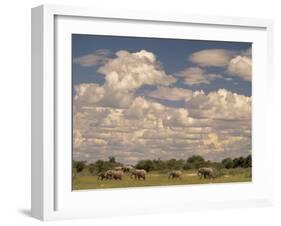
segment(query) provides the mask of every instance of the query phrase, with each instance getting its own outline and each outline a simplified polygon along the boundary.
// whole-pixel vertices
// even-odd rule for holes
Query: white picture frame
[[[273,201],[273,179],[272,174],[273,154],[266,139],[267,133],[266,121],[268,112],[271,108],[270,96],[272,91],[273,76],[272,72],[273,52],[273,24],[271,20],[247,18],[174,14],[167,12],[160,13],[93,9],[67,6],[44,5],[32,9],[32,187],[32,193],[31,212],[33,217],[43,220],[50,220],[140,214],[164,212],[174,212],[200,209],[248,207],[271,205]],[[246,41],[252,41],[254,46],[253,53],[253,165],[253,182],[244,184],[230,184],[171,186],[147,188],[97,190],[78,192],[71,191],[71,169],[70,164],[71,152],[68,140],[71,133],[69,121],[71,117],[69,96],[71,80],[66,77],[72,72],[69,63],[71,64],[69,35],[74,32],[83,33],[125,35],[149,37],[152,35],[156,37],[171,37],[173,31],[173,37],[183,38],[187,35],[177,28],[190,27],[190,36],[195,39]],[[165,27],[159,34],[152,34],[154,25]],[[121,26],[119,30],[114,29],[115,22]],[[236,29],[238,34],[230,36],[234,31],[230,29]],[[107,205],[111,200],[115,205]],[[134,29],[136,25],[139,29]]]

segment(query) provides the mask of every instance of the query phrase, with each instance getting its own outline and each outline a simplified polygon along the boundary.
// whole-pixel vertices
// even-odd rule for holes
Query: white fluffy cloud
[[[103,159],[113,155],[120,161],[134,163],[140,159],[155,158],[160,158],[164,159],[173,158],[186,158],[193,154],[200,154],[210,159],[217,159],[221,156],[235,156],[239,154],[246,154],[250,152],[251,148],[251,98],[240,95],[224,90],[220,90],[206,95],[204,92],[193,92],[191,98],[187,100],[185,108],[176,108],[165,106],[154,101],[148,100],[143,97],[135,97],[131,105],[127,109],[97,106],[80,108],[79,112],[75,112],[74,121],[74,125],[75,131],[80,131],[74,133],[74,139],[77,157],[83,159],[86,155],[89,160]],[[78,104],[75,100],[74,105]]]
[[[148,93],[147,96],[153,97],[156,98],[169,100],[173,101],[188,100],[189,100],[192,94],[192,90],[180,88],[159,87],[158,87],[157,89]]]
[[[218,74],[208,73],[207,72],[207,71],[198,67],[191,67],[177,73],[176,75],[180,77],[184,78],[184,83],[191,85],[204,84],[208,84],[212,81],[216,79],[222,78],[222,76]]]
[[[126,90],[131,91],[136,89],[144,85],[169,85],[175,82],[176,80],[175,78],[166,74],[157,60],[154,54],[150,52],[143,50],[135,53],[131,53],[122,50],[116,53],[116,58],[109,61],[98,70],[98,72],[106,76],[106,84],[110,89],[119,90]]]
[[[251,48],[246,50],[239,53],[232,51],[221,49],[210,49],[198,51],[190,55],[188,59],[193,63],[202,67],[218,67],[225,68],[227,73],[233,76],[237,76],[247,81],[251,81],[252,73],[252,69]],[[184,73],[191,74],[190,82],[192,83],[192,77],[199,79],[196,75],[202,78],[203,84],[204,82],[203,78],[204,70],[200,68],[192,68],[187,70],[186,68],[187,72],[183,71],[180,73]]]
[[[142,50],[140,52],[132,53],[125,51],[118,51],[116,54],[116,58],[110,60],[98,69],[98,72],[105,76],[105,82],[102,86],[94,83],[90,84],[81,84],[75,88],[76,94],[75,99],[81,99],[80,102],[107,107],[111,107],[128,108],[132,103],[135,90],[144,85],[161,85],[166,86],[175,82],[176,80],[173,76],[167,75],[160,65],[153,53]]]
[[[251,98],[243,95],[239,95],[230,91],[223,89],[214,92],[210,92],[207,96],[203,91],[199,92],[194,92],[193,96],[187,104],[187,108],[189,108],[190,115],[196,117],[213,119],[230,120],[250,120],[251,116]]]
[[[110,55],[110,51],[106,49],[102,49],[98,50],[93,53],[81,56],[73,59],[73,63],[78,64],[81,66],[86,67],[91,67],[99,64],[103,64],[107,62],[109,58],[107,57]]]
[[[231,51],[226,50],[222,49],[206,49],[208,50],[203,50],[195,52],[189,56],[189,60],[194,63],[203,67],[210,66],[223,67],[227,66],[233,55],[233,52]]]
[[[101,85],[93,83],[80,84],[75,87],[75,95],[73,101],[74,107],[73,118],[74,158],[92,161],[99,159],[105,159],[110,156],[115,156],[117,160],[126,163],[134,163],[142,159],[160,158],[164,159],[175,158],[187,158],[193,154],[199,154],[209,159],[216,159],[227,156],[233,156],[250,153],[251,147],[251,97],[236,94],[223,89],[206,94],[202,91],[193,91],[181,88],[170,87],[176,80],[165,72],[153,54],[144,50],[136,53],[131,53],[124,51],[117,52],[116,57],[106,62],[99,70],[105,77],[105,83]],[[136,90],[144,85],[154,85],[158,88],[144,96],[137,96]],[[183,107],[174,107],[158,103],[157,99],[173,101],[185,101]]]
[[[238,76],[245,80],[251,81],[252,69],[252,61],[249,57],[243,56],[237,56],[231,60],[228,66],[228,71],[231,75],[236,76]]]

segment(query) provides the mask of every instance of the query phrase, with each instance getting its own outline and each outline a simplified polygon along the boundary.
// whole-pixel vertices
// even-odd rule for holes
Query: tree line
[[[132,166],[137,169],[145,169],[147,172],[152,171],[180,170],[193,170],[197,169],[201,167],[211,167],[215,168],[219,170],[225,168],[225,169],[238,168],[252,168],[252,158],[251,154],[245,157],[241,156],[237,158],[226,158],[219,162],[209,161],[211,160],[205,160],[202,156],[198,155],[194,155],[185,160],[181,159],[173,159],[165,160],[157,159],[151,160],[149,159],[145,160],[141,160],[135,165]],[[123,166],[123,164],[117,161],[116,161],[115,157],[109,157],[108,160],[98,160],[93,163],[88,164],[86,161],[73,161],[73,168],[77,173],[82,172],[86,167],[91,174],[102,172],[119,166]]]

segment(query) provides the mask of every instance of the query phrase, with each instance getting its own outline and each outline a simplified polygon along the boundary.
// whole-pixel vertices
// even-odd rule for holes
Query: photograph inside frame
[[[236,42],[178,39],[132,37],[72,34],[72,190],[182,185],[239,182],[251,182],[252,176],[252,44],[247,42]]]

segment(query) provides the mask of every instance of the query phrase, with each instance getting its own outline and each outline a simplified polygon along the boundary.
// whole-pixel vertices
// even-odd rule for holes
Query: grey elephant
[[[146,178],[146,171],[143,169],[135,169],[133,170],[132,170],[131,174],[131,178],[132,178],[140,180],[141,179],[145,180]]]
[[[175,170],[171,171],[170,172],[168,178],[169,179],[174,179],[179,178],[177,179],[182,179],[181,176],[182,176],[182,172],[179,170],[175,171]]]
[[[201,167],[203,168],[199,168],[197,173],[201,180],[202,178],[202,177],[206,179],[206,178],[210,178],[214,179],[215,177],[213,168],[207,167]]]
[[[101,180],[108,179],[107,174],[106,172],[100,172],[100,174],[99,172],[97,176],[99,177],[96,179],[103,181]]]
[[[97,177],[98,175],[98,180],[108,180],[113,179],[112,176],[113,175],[112,172],[114,170],[106,170],[108,171],[98,173]]]
[[[102,178],[108,180],[114,179],[113,178],[113,172],[112,174],[113,170],[107,170],[106,172],[102,173],[101,174],[100,178],[104,177]]]
[[[130,165],[126,165],[128,166],[123,166],[122,169],[124,173],[127,173],[132,171],[133,169],[134,171],[134,167]]]
[[[114,167],[114,170],[118,171],[122,171],[123,169],[123,167],[121,166],[116,166],[118,167]]]
[[[107,174],[110,179],[118,180],[122,180],[123,175],[123,171],[117,170],[110,170],[106,172],[108,173]]]

